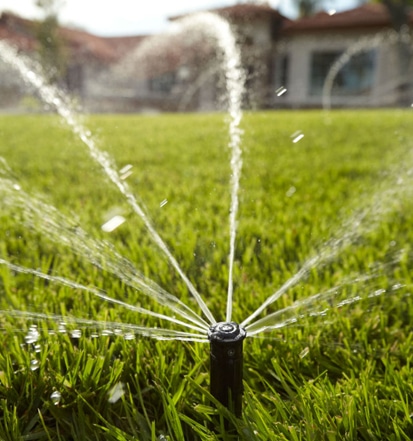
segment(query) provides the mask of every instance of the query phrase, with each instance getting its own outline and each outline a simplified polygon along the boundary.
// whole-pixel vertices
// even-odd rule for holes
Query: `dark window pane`
[[[369,94],[373,85],[374,77],[375,51],[369,51],[354,55],[349,61],[342,66],[335,78],[332,91],[332,96],[349,95]],[[311,60],[310,95],[321,95],[325,80],[331,67],[338,59],[342,53],[338,51],[331,51],[327,52],[313,52]]]

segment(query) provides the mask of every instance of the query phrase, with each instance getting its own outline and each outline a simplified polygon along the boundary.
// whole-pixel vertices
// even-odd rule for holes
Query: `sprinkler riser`
[[[246,336],[245,330],[240,328],[238,324],[234,322],[223,322],[212,325],[207,335],[210,341],[210,392],[218,401],[232,411],[236,416],[240,417],[242,412],[243,374],[243,341]]]

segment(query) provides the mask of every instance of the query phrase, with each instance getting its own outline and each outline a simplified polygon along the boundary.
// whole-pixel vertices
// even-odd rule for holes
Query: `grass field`
[[[132,340],[116,334],[114,322],[146,326],[176,327],[101,300],[91,293],[18,272],[4,264],[0,264],[0,309],[5,311],[0,317],[0,440],[152,440],[233,439],[222,427],[223,417],[233,420],[239,440],[408,440],[413,437],[412,290],[413,161],[410,111],[380,111],[294,112],[247,113],[243,121],[243,165],[234,283],[234,320],[242,322],[304,266],[307,274],[259,317],[285,309],[271,325],[284,322],[290,324],[244,341],[244,414],[239,420],[212,402],[208,392],[208,343],[157,340],[138,336]],[[0,116],[0,155],[7,163],[0,163],[0,260],[103,290],[118,300],[170,315],[167,309],[125,285],[109,268],[115,256],[112,245],[146,276],[199,312],[185,285],[149,237],[143,225],[79,140],[54,115]],[[229,150],[224,115],[92,116],[85,120],[102,150],[109,152],[119,170],[131,163],[133,172],[127,182],[149,214],[154,225],[217,319],[224,320],[228,279]],[[104,233],[100,226],[116,213],[127,221],[112,233]],[[97,321],[89,325],[67,319],[65,327],[54,315]],[[16,311],[43,313],[50,318],[37,319]],[[291,136],[300,130],[305,136],[295,144]],[[316,267],[307,264],[312,258],[318,261]],[[82,330],[80,339],[72,332]]]

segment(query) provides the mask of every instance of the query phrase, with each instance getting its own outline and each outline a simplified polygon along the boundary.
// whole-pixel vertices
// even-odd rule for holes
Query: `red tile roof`
[[[0,39],[8,41],[24,52],[30,52],[35,50],[37,43],[33,36],[35,31],[34,26],[32,21],[21,18],[13,14],[4,12],[0,17]]]
[[[148,36],[144,35],[137,36],[115,37],[101,37],[112,49],[116,54],[118,58],[125,56],[139,46]]]
[[[238,4],[233,6],[213,9],[212,12],[214,12],[230,19],[238,20],[255,18],[264,17],[268,17],[281,18],[290,21],[286,17],[282,16],[278,11],[269,6],[265,5],[243,4]]]
[[[109,64],[117,61],[125,55],[129,51],[142,42],[145,36],[110,38],[101,37],[93,35],[85,31],[63,27],[59,27],[59,33],[71,57],[75,57],[80,61],[86,60]],[[19,49],[25,52],[34,52],[38,45],[36,37],[36,30],[37,22],[25,19],[10,13],[3,12],[0,18],[0,38],[8,41]]]
[[[72,57],[82,60],[90,59],[105,63],[115,62],[118,58],[116,53],[112,47],[100,37],[88,33],[88,32],[70,29],[61,27],[59,33],[65,43],[66,48],[68,49]]]
[[[253,18],[268,17],[282,25],[282,36],[304,32],[328,30],[361,29],[391,27],[391,19],[384,5],[379,3],[372,3],[363,5],[354,9],[331,15],[325,12],[321,12],[311,17],[292,21],[283,16],[276,10],[267,5],[238,4],[234,6],[218,8],[211,11],[219,14],[230,20],[241,22]],[[69,51],[70,56],[82,60],[89,60],[107,64],[115,63],[143,42],[147,36],[115,37],[99,37],[84,31],[62,27],[59,31]],[[29,52],[35,51],[38,43],[35,36],[37,23],[17,16],[11,13],[4,12],[0,17],[0,39],[4,39],[9,41],[22,51]],[[171,44],[164,61],[172,65],[177,64],[182,57],[179,50]],[[173,20],[181,18],[177,16],[170,19]],[[413,12],[410,20],[413,24]]]
[[[269,6],[265,5],[243,4],[239,4],[227,7],[217,8],[209,10],[209,12],[213,12],[218,14],[230,20],[240,21],[253,19],[261,17],[270,17],[284,20],[289,22],[290,20],[282,15],[276,10]],[[180,19],[191,14],[185,14],[181,15],[175,16],[168,18],[172,21]]]
[[[391,18],[385,6],[379,3],[369,3],[353,9],[338,13],[330,14],[326,12],[322,12],[318,13],[313,16],[293,21],[286,25],[283,32],[287,34],[306,32],[310,31],[331,30],[338,30],[360,28],[376,28],[391,27]],[[413,14],[411,18],[413,23]]]

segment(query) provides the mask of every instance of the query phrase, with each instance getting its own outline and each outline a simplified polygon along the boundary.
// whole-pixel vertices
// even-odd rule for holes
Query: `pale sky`
[[[119,0],[114,1],[104,0],[65,0],[64,5],[60,11],[59,19],[62,24],[76,26],[95,34],[107,36],[118,35],[135,35],[161,32],[167,28],[167,17],[201,10],[233,5],[242,1],[230,0]],[[26,18],[41,18],[41,12],[35,5],[35,0],[0,0],[0,11],[12,11]],[[294,12],[292,6],[293,0],[270,0],[270,5],[277,9],[286,16],[292,17]],[[340,10],[356,6],[359,0],[325,0],[324,3],[327,8],[333,8]]]

